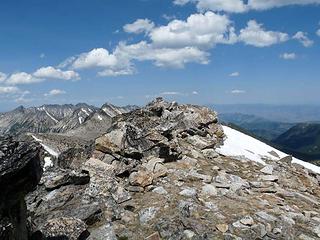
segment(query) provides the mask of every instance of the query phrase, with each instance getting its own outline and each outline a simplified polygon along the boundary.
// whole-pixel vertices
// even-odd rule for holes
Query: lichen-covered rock
[[[54,239],[58,239],[79,240],[83,240],[87,239],[90,234],[87,230],[86,224],[82,221],[80,219],[72,218],[61,217],[61,218],[52,219],[43,224],[38,231],[34,233],[33,238],[37,240]]]

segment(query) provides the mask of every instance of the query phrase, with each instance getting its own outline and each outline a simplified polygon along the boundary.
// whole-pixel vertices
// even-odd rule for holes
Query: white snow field
[[[59,155],[60,154],[48,146],[44,144],[42,140],[38,138],[33,135],[31,135],[35,140],[36,141],[40,143],[46,152],[47,152],[52,156],[56,157],[56,159]],[[47,156],[45,157],[44,158],[44,164],[43,168],[45,172],[48,168],[49,168],[53,166],[53,163],[51,157]]]
[[[233,158],[241,160],[249,160],[257,162],[266,165],[265,160],[272,160],[276,161],[288,155],[260,141],[252,137],[231,128],[223,125],[223,129],[226,136],[224,143],[221,147],[217,149],[217,152],[225,156],[233,157]],[[320,167],[314,165],[295,158],[294,157],[292,162],[303,166],[308,169],[320,174]]]
[[[43,170],[47,170],[49,168],[54,166],[52,161],[51,158],[52,157],[44,157],[44,161],[45,163],[43,168],[45,169]]]
[[[46,151],[51,155],[55,157],[58,157],[59,155],[59,153],[45,144],[41,142],[43,142],[42,140],[38,138],[33,135],[32,136],[36,141],[40,143],[45,150]]]

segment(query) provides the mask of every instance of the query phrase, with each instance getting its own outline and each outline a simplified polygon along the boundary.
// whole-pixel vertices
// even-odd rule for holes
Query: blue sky
[[[117,104],[144,104],[156,96],[163,96],[169,99],[198,104],[220,103],[320,104],[320,73],[319,62],[320,54],[320,0],[172,0],[120,0],[114,1],[92,0],[55,0],[1,0],[0,8],[0,110],[7,110],[20,105],[40,105],[44,103],[70,103],[85,102],[98,105],[108,101]]]

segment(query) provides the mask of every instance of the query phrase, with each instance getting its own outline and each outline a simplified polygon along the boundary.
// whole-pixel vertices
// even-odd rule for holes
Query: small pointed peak
[[[19,106],[12,111],[24,111],[25,110],[24,106],[21,105]]]

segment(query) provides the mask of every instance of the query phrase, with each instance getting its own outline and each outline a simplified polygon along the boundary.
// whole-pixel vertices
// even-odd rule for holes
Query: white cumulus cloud
[[[31,84],[36,83],[38,83],[44,81],[44,79],[35,77],[32,75],[25,72],[17,72],[19,73],[15,73],[9,76],[5,82],[10,85]]]
[[[243,94],[247,92],[245,90],[235,89],[231,91],[231,94]]]
[[[197,4],[197,8],[201,11],[207,10],[216,11],[224,11],[228,12],[241,13],[246,11],[247,9],[247,7],[242,0],[199,0]]]
[[[126,75],[131,75],[135,73],[135,69],[131,67],[126,67],[128,68],[118,69],[109,69],[103,70],[99,72],[98,73],[99,76],[104,77],[114,77]]]
[[[135,21],[136,22],[130,24],[126,24],[123,28],[125,32],[129,33],[133,33],[137,34],[145,32],[149,32],[154,28],[155,24],[151,21],[148,19],[139,19]]]
[[[208,12],[192,14],[185,20],[181,20],[175,19],[162,26],[156,26],[146,19],[139,19],[133,23],[125,26],[126,31],[136,33],[142,31],[146,32],[145,39],[139,42],[131,44],[124,42],[119,42],[115,49],[111,52],[104,48],[96,48],[76,56],[66,59],[61,66],[70,68],[75,70],[97,68],[98,72],[98,76],[113,76],[130,75],[136,73],[135,63],[148,61],[159,67],[182,68],[187,64],[192,63],[205,64],[209,63],[210,50],[219,44],[233,44],[240,41],[258,47],[264,47],[283,42],[289,39],[288,34],[274,31],[267,31],[263,29],[262,25],[253,20],[248,22],[248,26],[244,29],[242,29],[238,37],[236,33],[232,22],[227,14],[220,14],[209,11]],[[150,23],[148,28],[147,23]]]
[[[293,5],[303,5],[316,4],[320,4],[320,0],[250,0],[246,1],[242,0],[174,0],[173,3],[177,5],[184,5],[188,3],[192,3],[196,4],[198,10],[201,11],[207,10],[216,11],[222,11],[236,13],[242,13],[251,10],[266,10],[274,8],[283,7]]]
[[[63,71],[59,69],[57,69],[51,66],[47,66],[49,67],[43,67],[37,70],[33,75],[38,78],[42,78],[49,79],[47,78],[66,80],[79,80],[80,78],[79,74],[77,72],[69,70],[70,71]]]
[[[320,29],[318,29],[316,33],[320,38]]]
[[[234,72],[228,75],[231,77],[236,77],[240,76],[240,73],[238,72]]]
[[[72,67],[75,69],[81,69],[95,67],[111,67],[116,65],[117,63],[117,57],[112,54],[110,54],[108,50],[103,48],[96,48],[86,53],[82,53],[78,58],[74,59],[73,60]]]
[[[209,54],[195,47],[169,48],[156,48],[153,44],[142,41],[135,44],[127,44],[123,42],[120,42],[112,54],[105,49],[99,49],[99,52],[104,52],[109,54],[97,54],[91,52],[96,52],[96,48],[88,53],[81,54],[80,57],[75,59],[75,61],[70,66],[76,69],[87,68],[96,68],[101,69],[97,72],[99,76],[111,76],[130,75],[136,72],[133,61],[152,61],[156,66],[160,67],[183,68],[185,64],[193,62],[203,64],[207,64]],[[112,61],[109,61],[111,57]]]
[[[6,74],[2,72],[0,72],[0,83],[5,81],[7,78],[7,74]]]
[[[263,27],[263,25],[258,23],[254,20],[250,20],[247,24],[247,27],[241,30],[240,31],[239,40],[244,42],[245,44],[250,45],[257,47],[265,47],[284,42],[289,40],[289,37],[287,33],[285,33],[274,31],[266,31]]]
[[[211,12],[207,12],[203,14],[193,14],[188,17],[186,21],[180,20],[174,20],[163,26],[157,27],[152,30],[149,35],[152,42],[155,46],[159,47],[163,47],[178,48],[190,46],[201,48],[209,48],[219,43],[234,43],[236,40],[234,29],[230,20],[227,15],[222,15]]]
[[[99,76],[112,76],[129,75],[134,73],[134,69],[132,67],[130,62],[132,58],[128,55],[124,56],[118,51],[116,49],[114,53],[109,53],[108,49],[102,48],[97,48],[88,52],[80,54],[80,56],[73,58],[69,58],[68,63],[74,69],[81,69],[98,68],[100,69],[98,73]]]
[[[20,91],[19,88],[12,86],[7,86],[3,87],[5,86],[0,86],[0,94],[7,94],[18,93]]]
[[[197,48],[193,47],[185,47],[176,49],[168,48],[157,48],[152,45],[144,41],[136,44],[127,45],[121,42],[115,51],[115,55],[119,56],[120,59],[128,59],[142,61],[151,61],[157,66],[162,67],[183,68],[187,63],[194,62],[204,64],[208,64],[208,55],[206,52],[202,51]]]
[[[304,32],[300,31],[296,33],[293,37],[293,39],[295,39],[299,41],[304,47],[311,47],[314,43],[313,41],[308,38],[308,34]]]
[[[20,95],[19,97],[14,100],[14,101],[18,103],[22,103],[31,102],[32,100],[32,99],[25,97],[31,93],[28,91],[22,91],[24,92],[19,91]]]
[[[294,53],[282,53],[284,54],[280,54],[280,58],[284,59],[285,60],[293,60],[297,58],[296,54]]]
[[[174,2],[173,0],[174,4],[178,5],[182,5],[181,6],[186,4],[190,2],[193,2],[193,0],[174,0]]]
[[[165,95],[163,96],[168,95],[183,95],[183,93],[174,91],[166,91],[168,92],[163,92],[159,94],[161,95]]]
[[[320,4],[320,0],[249,0],[248,3],[249,8],[257,10],[265,10],[278,7],[282,7],[292,5],[303,5],[316,4]]]
[[[65,94],[67,93],[63,90],[57,89],[53,89],[47,93],[46,93],[43,95],[47,97],[50,96],[55,96]]]

